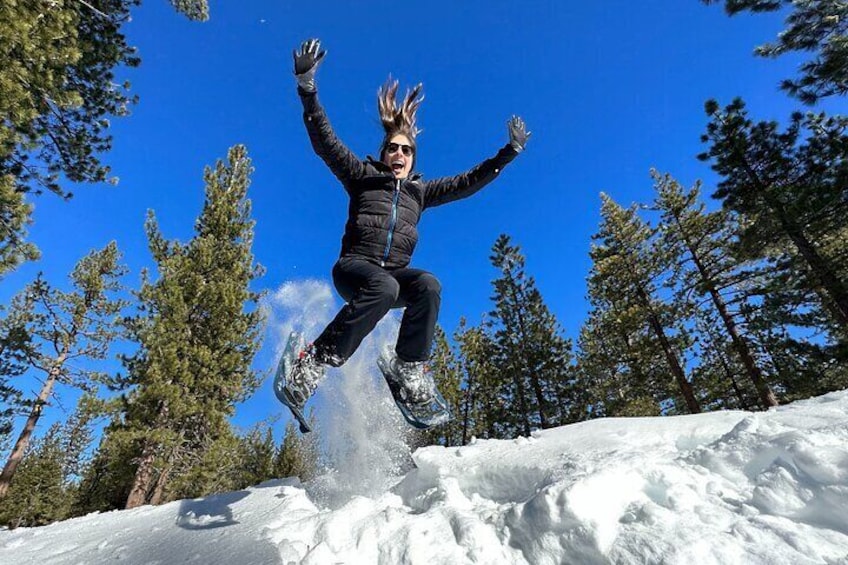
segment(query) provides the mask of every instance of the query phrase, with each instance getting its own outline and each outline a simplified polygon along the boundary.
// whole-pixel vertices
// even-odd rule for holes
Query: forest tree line
[[[707,196],[699,183],[683,187],[670,174],[652,170],[653,200],[625,205],[601,194],[601,222],[593,238],[587,288],[590,311],[575,340],[569,339],[539,291],[519,246],[504,234],[492,246],[492,310],[477,324],[463,320],[452,337],[438,331],[431,367],[455,417],[449,425],[410,437],[414,444],[464,445],[474,438],[505,438],[597,417],[685,414],[722,409],[762,410],[786,402],[848,387],[848,141],[846,117],[800,110],[780,123],[755,119],[742,99],[724,104],[708,100],[702,156],[721,179]],[[6,455],[0,480],[0,522],[11,527],[38,525],[81,514],[235,490],[278,476],[310,477],[322,464],[318,445],[289,426],[282,441],[276,444],[268,422],[240,432],[229,422],[237,404],[256,391],[262,377],[251,366],[264,332],[259,297],[252,287],[263,272],[252,256],[253,226],[247,194],[252,166],[245,147],[237,145],[204,174],[206,199],[187,244],[165,239],[152,212],[145,225],[156,273],[143,273],[140,288],[127,289],[120,250],[114,242],[81,258],[64,285],[38,276],[0,310],[0,453]],[[0,51],[0,277],[40,255],[25,233],[34,216],[31,199],[46,191],[70,199],[66,183],[108,182],[109,116],[122,116],[135,101],[126,86],[113,84],[114,67],[138,65],[138,58],[120,31],[135,0],[91,0],[87,2],[5,3],[0,9],[2,43],[16,48]],[[844,96],[848,82],[848,6],[831,0],[805,3],[726,0],[727,13],[789,9],[786,34],[757,50],[763,57],[801,50],[811,57],[781,88],[809,107],[822,98]],[[36,435],[43,411],[59,409],[59,390],[80,390],[81,398],[69,419]],[[112,357],[117,342],[134,344],[133,352],[122,354],[120,376],[92,369]],[[175,0],[170,3],[191,18],[206,19],[206,3]],[[42,385],[35,395],[21,385],[34,375]]]

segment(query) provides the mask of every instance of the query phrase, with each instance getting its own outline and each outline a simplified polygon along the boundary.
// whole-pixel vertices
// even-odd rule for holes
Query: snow
[[[63,564],[121,562],[135,564],[198,562],[210,563],[389,564],[537,563],[800,564],[848,564],[848,390],[758,413],[722,412],[680,417],[596,420],[533,433],[513,440],[476,440],[464,447],[426,447],[412,454],[417,468],[367,483],[363,496],[350,479],[363,470],[341,468],[305,486],[294,478],[271,481],[243,491],[124,511],[95,514],[44,527],[0,532],[0,563]]]
[[[459,448],[427,447],[410,454],[403,439],[407,428],[372,362],[381,346],[395,341],[398,319],[387,316],[342,370],[332,372],[315,399],[322,445],[334,462],[332,469],[304,485],[296,477],[270,481],[246,490],[150,507],[90,515],[39,528],[0,531],[0,564],[76,565],[120,562],[130,564],[210,563],[215,564],[448,564],[681,564],[848,565],[848,390],[757,413],[730,411],[678,417],[601,419],[537,432],[510,440],[475,440]],[[280,344],[294,326],[308,335],[315,335],[336,311],[328,284],[308,281],[284,285],[266,304]]]

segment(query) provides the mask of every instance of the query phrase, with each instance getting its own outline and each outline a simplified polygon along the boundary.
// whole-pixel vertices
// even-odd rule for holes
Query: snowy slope
[[[725,412],[683,417],[599,420],[548,430],[511,441],[477,441],[463,448],[423,448],[413,455],[418,468],[401,477],[385,477],[386,487],[370,495],[326,496],[326,478],[304,488],[296,479],[273,481],[244,491],[128,511],[92,515],[41,528],[0,532],[0,563],[85,564],[120,562],[133,564],[201,562],[205,563],[402,564],[620,563],[717,564],[848,564],[848,390],[761,413]]]

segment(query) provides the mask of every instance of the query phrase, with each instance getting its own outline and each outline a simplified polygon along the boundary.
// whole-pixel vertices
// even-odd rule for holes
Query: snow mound
[[[848,564],[848,390],[760,413],[724,412],[682,417],[597,420],[535,433],[526,439],[477,441],[459,448],[428,447],[414,453],[417,468],[399,478],[386,490],[370,495],[353,495],[328,507],[295,479],[272,481],[244,491],[166,505],[88,516],[41,528],[0,532],[0,563],[172,563],[176,562],[318,564],[559,564],[563,563],[774,564]]]

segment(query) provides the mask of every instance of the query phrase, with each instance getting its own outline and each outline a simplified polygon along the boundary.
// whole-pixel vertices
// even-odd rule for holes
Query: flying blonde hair
[[[416,127],[416,113],[424,98],[422,91],[424,86],[420,83],[407,92],[402,104],[398,105],[397,94],[399,84],[397,80],[393,80],[390,75],[385,83],[378,90],[378,108],[380,117],[387,139],[396,134],[405,134],[414,144],[415,137],[422,131]]]

